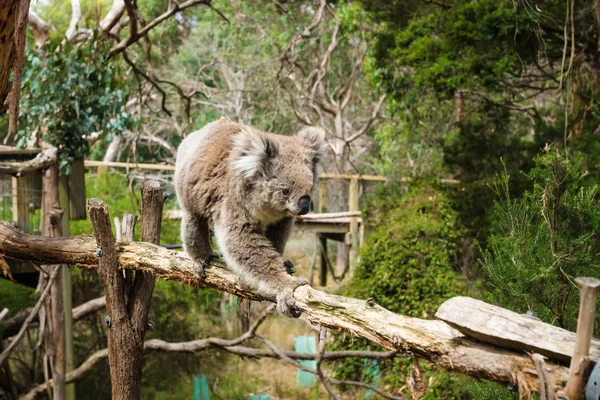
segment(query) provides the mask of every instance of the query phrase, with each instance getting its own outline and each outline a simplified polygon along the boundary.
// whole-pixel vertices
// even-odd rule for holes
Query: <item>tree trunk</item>
[[[133,279],[130,273],[128,280],[122,272],[108,213],[108,207],[97,199],[91,199],[88,203],[88,211],[93,225],[98,246],[99,261],[98,272],[104,284],[108,314],[111,322],[108,334],[108,353],[111,376],[112,392],[112,399],[139,399],[141,395],[141,386],[143,363],[143,346],[151,297],[154,286],[154,278],[151,272],[141,270],[137,271]],[[142,239],[158,243],[160,239],[160,230],[162,215],[162,208],[164,200],[162,190],[158,182],[148,182],[142,186]]]

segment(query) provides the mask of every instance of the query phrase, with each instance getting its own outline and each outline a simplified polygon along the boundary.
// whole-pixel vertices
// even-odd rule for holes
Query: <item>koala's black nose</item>
[[[310,197],[308,196],[305,196],[301,197],[298,204],[300,208],[301,209],[299,214],[302,215],[304,215],[308,213],[310,208]]]

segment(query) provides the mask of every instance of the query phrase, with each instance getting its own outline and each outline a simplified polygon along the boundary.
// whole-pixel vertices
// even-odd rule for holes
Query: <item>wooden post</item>
[[[350,265],[349,276],[352,278],[357,261],[358,253],[359,236],[358,223],[358,217],[354,216],[350,218],[350,257],[349,261]],[[349,192],[348,211],[359,211],[359,184],[358,177],[352,177],[350,181]]]
[[[319,191],[319,198],[318,211],[319,213],[323,213],[327,211],[328,203],[327,205],[328,196],[327,187],[328,189],[327,180],[328,179],[322,179],[320,180]]]
[[[71,219],[70,212],[70,208],[69,177],[63,175],[58,177],[58,195],[61,209],[63,210],[62,227],[62,236],[70,236],[70,228],[69,223]],[[73,323],[72,312],[65,314],[64,322],[65,336],[66,373],[73,370],[74,366],[73,353],[74,355],[73,327]],[[72,310],[72,271],[68,268],[63,268],[61,272],[63,302],[65,310]],[[67,384],[66,393],[66,400],[75,400],[75,383]],[[85,199],[85,191],[83,195]]]
[[[13,205],[12,209],[13,217],[13,222],[17,224],[21,230],[28,233],[32,233],[29,224],[29,206],[27,197],[28,193],[28,185],[29,181],[26,177],[22,176],[20,177],[12,177],[13,195]]]
[[[328,258],[327,251],[327,238],[322,235],[318,235],[318,237],[320,248],[320,286],[325,287],[327,284],[327,261],[328,263],[327,256]]]
[[[85,179],[85,168],[82,160],[77,160],[71,163],[71,172],[68,178],[68,188],[69,210],[69,220],[82,220],[86,219],[86,202]]]
[[[63,285],[62,272],[68,268],[63,268],[52,285],[49,302],[46,306],[46,316],[48,320],[49,333],[46,337],[46,350],[52,355],[54,387],[54,400],[62,400],[66,398],[66,388],[65,384],[66,370],[65,323],[65,305],[63,299]],[[62,237],[62,223],[63,213],[60,207],[58,187],[59,175],[58,167],[55,163],[46,170],[43,182],[43,196],[41,230],[43,236],[54,237]],[[59,265],[53,268],[61,268]],[[49,271],[49,267],[44,269]]]
[[[565,394],[569,400],[580,400],[584,391],[586,370],[589,362],[588,358],[594,325],[594,321],[596,313],[597,295],[600,284],[600,280],[589,277],[577,277],[576,282],[580,290],[580,304],[577,327],[577,333],[574,352],[571,361],[568,381],[565,390]]]
[[[99,199],[89,199],[88,210],[97,241],[99,258],[98,272],[104,284],[107,310],[111,323],[108,332],[108,352],[112,389],[112,400],[140,399],[143,362],[143,351],[145,332],[148,321],[148,314],[154,283],[154,276],[149,272],[136,270],[135,277],[129,279],[124,276],[119,264],[114,238],[109,219],[107,206]],[[160,184],[154,180],[142,184],[142,221],[141,240],[159,244],[164,197]]]

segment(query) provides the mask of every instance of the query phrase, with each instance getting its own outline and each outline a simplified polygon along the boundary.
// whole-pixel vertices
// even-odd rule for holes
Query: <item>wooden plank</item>
[[[442,320],[466,335],[497,346],[522,351],[536,352],[555,360],[569,362],[574,351],[576,334],[566,330],[520,314],[468,297],[455,297],[443,303],[436,313],[436,317]],[[590,350],[590,360],[597,362],[600,358],[600,340],[593,340]]]
[[[84,165],[86,167],[112,167],[116,168],[137,169],[157,170],[168,171],[174,171],[176,166],[170,165],[150,164],[136,163],[114,162],[107,162],[99,161],[85,160]]]

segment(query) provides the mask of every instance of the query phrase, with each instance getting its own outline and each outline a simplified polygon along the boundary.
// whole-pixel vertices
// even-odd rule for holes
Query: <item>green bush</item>
[[[417,185],[404,194],[400,186],[390,185],[378,190],[369,205],[369,214],[376,227],[360,252],[360,262],[356,269],[353,279],[343,291],[344,295],[366,299],[373,298],[377,304],[399,314],[420,318],[432,318],[439,305],[447,299],[464,292],[464,279],[452,269],[452,261],[455,251],[455,243],[462,231],[457,222],[457,216],[446,196],[440,190],[428,185]],[[462,390],[462,376],[445,372],[428,363],[421,363],[425,377],[424,381],[428,385],[426,397],[431,399],[460,397]],[[397,358],[381,363],[383,383],[397,389],[404,385],[412,364],[411,360]],[[335,373],[338,378],[360,381],[364,373],[364,360],[347,360],[335,364]],[[341,335],[335,342],[335,349],[373,349],[373,345],[365,339],[357,339],[349,335]]]
[[[600,276],[600,199],[597,185],[585,185],[582,179],[588,173],[581,171],[579,158],[568,158],[561,152],[553,148],[547,148],[535,161],[536,167],[527,175],[533,184],[533,189],[525,193],[522,198],[511,198],[508,188],[510,178],[506,173],[497,178],[494,188],[498,195],[492,218],[492,233],[481,263],[488,274],[488,284],[492,290],[489,296],[491,301],[519,312],[524,312],[530,309],[537,311],[543,320],[570,330],[576,330],[578,307],[578,289],[573,280],[580,276]]]

